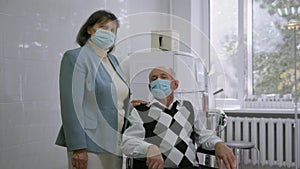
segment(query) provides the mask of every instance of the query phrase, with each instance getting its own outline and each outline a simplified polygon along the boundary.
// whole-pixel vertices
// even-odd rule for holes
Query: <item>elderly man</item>
[[[234,155],[230,148],[227,147],[220,138],[214,135],[213,131],[207,130],[199,118],[198,114],[193,112],[193,108],[190,102],[176,100],[174,96],[174,92],[178,87],[179,81],[174,78],[175,74],[171,68],[160,66],[153,69],[152,70],[149,75],[149,88],[151,93],[155,99],[150,103],[147,106],[143,105],[138,106],[133,110],[128,118],[130,126],[124,132],[122,144],[122,150],[125,155],[134,158],[133,169],[144,169],[183,168],[192,169],[197,168],[196,151],[195,142],[203,148],[210,150],[215,149],[216,156],[218,160],[218,165],[221,169],[221,161],[222,159],[227,169],[232,169],[236,168],[236,160]]]

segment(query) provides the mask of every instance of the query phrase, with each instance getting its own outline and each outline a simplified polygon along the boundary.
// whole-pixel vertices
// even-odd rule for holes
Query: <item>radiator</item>
[[[248,141],[254,143],[260,152],[260,165],[264,166],[267,165],[272,166],[287,167],[291,167],[295,166],[295,160],[294,153],[295,149],[294,134],[295,133],[294,126],[294,119],[268,118],[261,118],[239,117],[228,117],[227,127],[222,131],[220,136],[226,141],[232,141],[236,140],[241,141]],[[245,164],[251,164],[256,165],[258,161],[257,160],[257,154],[255,149],[250,150],[244,150],[243,157],[241,162]]]

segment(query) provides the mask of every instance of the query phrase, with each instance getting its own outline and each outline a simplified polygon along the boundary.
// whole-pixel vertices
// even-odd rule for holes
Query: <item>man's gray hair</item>
[[[176,76],[176,75],[173,69],[169,67],[165,66],[157,66],[159,67],[155,67],[155,69],[158,69],[163,71],[167,73],[173,77],[175,80]]]

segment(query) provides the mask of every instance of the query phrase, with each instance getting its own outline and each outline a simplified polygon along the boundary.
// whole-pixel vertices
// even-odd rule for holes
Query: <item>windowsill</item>
[[[227,109],[223,109],[224,113],[228,115],[228,116],[239,117],[255,117],[274,118],[285,118],[294,119],[295,117],[295,109],[287,109],[269,108],[241,108],[237,109],[229,108],[225,108]],[[299,108],[298,107],[297,114],[298,120],[300,117]]]
[[[295,110],[295,103],[292,101],[264,101],[266,102],[258,101],[247,101],[249,102],[240,101],[237,99],[222,99],[218,98],[217,100],[216,98],[216,105],[217,109],[221,109],[225,111],[240,112],[249,112],[253,113],[260,112],[287,112],[285,113],[294,112]],[[299,101],[297,105],[298,110],[299,112],[300,107],[300,103]]]
[[[259,114],[263,113],[280,114],[294,114],[295,110],[293,109],[281,109],[275,108],[277,109],[273,108],[247,108],[233,109],[227,108],[222,110],[226,113],[250,113],[257,114],[255,113]]]

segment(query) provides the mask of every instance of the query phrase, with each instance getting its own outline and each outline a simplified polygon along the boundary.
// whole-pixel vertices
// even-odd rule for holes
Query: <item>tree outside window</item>
[[[293,31],[287,29],[287,24],[290,19],[300,19],[299,15],[300,13],[300,0],[254,0],[253,3],[253,73],[254,95],[260,96],[262,94],[278,94],[283,95],[295,92],[294,71],[294,54]],[[300,80],[300,62],[298,58],[297,69],[297,79]],[[300,39],[300,35],[298,30],[297,35],[298,39]],[[297,40],[297,45],[299,50],[299,40]],[[300,89],[300,84],[298,84],[298,88]]]

